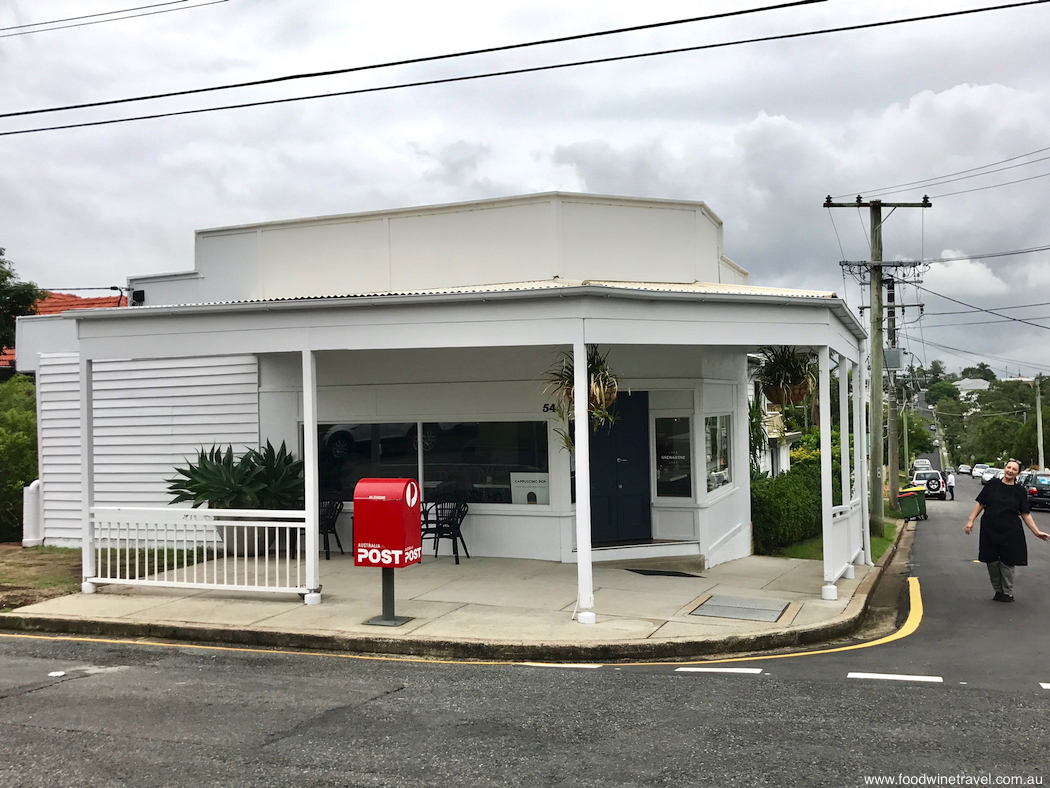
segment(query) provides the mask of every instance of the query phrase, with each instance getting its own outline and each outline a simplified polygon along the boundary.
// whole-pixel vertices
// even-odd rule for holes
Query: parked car
[[[1017,483],[1027,488],[1030,508],[1043,508],[1050,509],[1050,472],[1026,472],[1018,477]]]
[[[983,463],[978,463],[973,466],[971,473],[972,478],[980,478],[983,473],[989,466]]]
[[[930,460],[923,458],[916,458],[913,462],[911,470],[912,475],[921,470],[932,470],[932,465]]]
[[[956,473],[955,467],[951,466],[947,466],[944,470],[944,475],[947,476],[947,474],[951,473],[952,474]]]
[[[912,479],[912,486],[922,486],[926,488],[926,497],[927,499],[936,497],[946,501],[947,495],[947,490],[945,481],[939,470],[919,470],[914,475]]]
[[[957,473],[960,475],[964,474],[969,475],[971,474],[972,470],[971,466],[967,464],[963,464],[959,466]]]
[[[1002,478],[1004,474],[1004,470],[991,467],[989,467],[982,471],[981,480],[982,485],[986,483],[993,478]]]

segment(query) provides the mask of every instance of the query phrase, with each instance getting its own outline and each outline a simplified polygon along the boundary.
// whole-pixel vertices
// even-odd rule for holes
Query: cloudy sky
[[[997,164],[993,173],[881,194],[886,201],[934,200],[932,209],[899,209],[884,223],[885,260],[962,258],[928,266],[920,289],[904,287],[905,304],[924,303],[926,317],[909,308],[902,343],[926,362],[938,357],[954,369],[984,358],[1001,375],[1050,371],[1047,330],[966,310],[941,296],[989,309],[1050,301],[1050,252],[998,257],[981,256],[1050,244],[1049,160],[1050,108],[1049,3],[966,16],[534,73],[73,129],[0,136],[0,242],[21,277],[53,289],[123,285],[128,275],[191,269],[194,229],[553,190],[703,200],[724,220],[726,254],[751,272],[752,284],[836,290],[856,308],[863,293],[837,263],[869,258],[866,211],[822,208],[826,194],[844,198]],[[529,2],[294,0],[0,0],[0,114],[394,61],[758,7],[776,0]],[[1003,0],[829,0],[791,8],[513,51],[86,110],[0,118],[0,132],[334,92],[860,24],[1003,4]],[[1050,326],[1050,305],[1004,312]],[[123,21],[112,14],[45,25],[39,23],[125,10]]]

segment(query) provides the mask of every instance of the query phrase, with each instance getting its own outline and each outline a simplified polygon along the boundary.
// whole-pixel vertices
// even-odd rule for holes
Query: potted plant
[[[296,509],[304,499],[303,462],[294,459],[284,443],[276,451],[268,440],[263,450],[252,449],[235,458],[232,446],[201,449],[195,462],[183,468],[176,468],[176,478],[168,480],[168,490],[173,496],[172,505],[189,501],[194,509],[206,504],[209,509]],[[220,525],[216,528],[225,545],[237,544],[237,555],[250,557],[268,550],[273,537],[272,529],[257,529],[256,538],[252,540],[236,537],[238,526]]]
[[[609,350],[602,354],[596,345],[587,345],[587,362],[589,386],[588,397],[588,407],[592,429],[604,425],[611,426],[617,419],[614,408],[618,394],[619,380],[608,364]],[[556,429],[565,449],[572,453],[574,445],[572,437],[568,431],[568,423],[575,419],[575,378],[573,353],[562,351],[545,376],[546,384],[544,392],[554,400],[555,411],[565,424],[564,428]]]
[[[792,346],[763,346],[759,350],[762,361],[754,378],[762,385],[763,393],[771,403],[780,405],[801,403],[814,385],[816,376],[812,354]]]

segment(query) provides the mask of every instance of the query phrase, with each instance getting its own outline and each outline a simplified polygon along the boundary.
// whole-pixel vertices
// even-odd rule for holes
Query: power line
[[[187,0],[169,0],[169,2],[156,3],[151,5],[140,6],[112,11],[58,19],[43,22],[29,23],[19,25],[4,27],[0,27],[0,32],[4,32],[8,31],[33,27],[37,27],[106,16],[110,16],[118,14],[165,6],[181,4],[187,2]]]
[[[1022,249],[994,252],[962,256],[931,259],[916,261],[920,264],[933,263],[940,263],[981,259],[986,259],[1032,253],[1050,250],[1050,244]]]
[[[1030,161],[975,173],[956,177],[945,177],[941,179],[935,179],[920,187],[916,186],[908,189],[903,189],[882,191],[872,194],[866,194],[869,199],[910,191],[925,190],[932,187],[988,175],[1034,164],[1050,160],[1050,155]]]
[[[21,30],[0,35],[0,38],[6,38],[88,26],[123,20],[187,10],[228,2],[228,0],[208,0],[208,2],[201,2],[194,5],[159,10],[127,15],[105,19],[100,19],[72,24],[55,26],[33,30]],[[109,12],[113,14],[122,12]]]
[[[964,323],[946,323],[927,325],[925,327],[933,328],[950,327],[956,328],[966,326],[966,327],[973,326],[996,324],[1007,322],[1014,322],[1009,317],[1004,319],[980,321],[971,321]],[[1034,316],[1027,318],[1031,320],[1050,320],[1050,315],[1045,316]]]
[[[922,290],[940,298],[959,304],[963,306],[998,317],[1006,318],[1013,322],[1021,323],[1046,330],[1050,330],[1050,326],[1046,326],[1020,318],[1016,318],[1001,314],[992,310],[982,308],[936,292],[916,283],[912,283],[914,287]]]
[[[995,309],[1000,311],[1048,306],[1050,306],[1050,302],[1041,302],[1036,303],[996,307]],[[924,316],[941,316],[967,314],[971,314],[976,311],[983,311],[975,308],[976,309],[935,312],[926,312]]]
[[[835,196],[835,200],[851,196],[856,193],[871,195],[879,193],[893,193],[888,190],[912,186],[918,186],[947,178],[993,167],[1023,158],[1045,152],[1050,150],[1050,146],[1039,149],[980,166],[922,180],[898,184],[871,190],[863,190]]]
[[[940,198],[962,194],[992,189],[1047,177],[1050,177],[1050,172],[1021,179],[980,187],[952,192],[933,196],[933,198]]]
[[[577,67],[722,48],[747,44],[796,39],[821,35],[875,28],[968,15],[979,13],[1045,4],[1050,0],[1025,0],[1014,3],[885,21],[767,36],[701,45],[560,63],[409,82],[279,99],[262,100],[214,107],[157,113],[121,118],[0,132],[0,137],[66,129],[108,125],[141,120],[155,119],[269,105],[276,105],[315,99],[375,93],[401,89],[471,81],[489,78],[542,72]]]
[[[318,78],[407,65],[412,65],[483,54],[487,54],[587,39],[733,17],[818,3],[828,0],[793,0],[789,2],[755,8],[639,25],[491,47],[324,71],[299,73],[266,79],[102,101],[0,114],[0,118],[13,117],[106,106],[272,84],[297,80]]]
[[[1032,369],[1050,371],[1050,366],[998,356],[986,353],[979,353],[958,348],[927,340],[925,344],[943,351],[965,358],[975,358],[983,361],[989,359]]]

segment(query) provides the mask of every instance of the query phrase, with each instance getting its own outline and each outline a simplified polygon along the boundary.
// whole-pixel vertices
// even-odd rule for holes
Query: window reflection
[[[687,416],[673,418],[655,418],[655,425],[657,481],[656,490],[658,497],[680,497],[687,498],[692,496],[690,436],[690,420]]]
[[[705,417],[706,437],[706,452],[707,488],[709,492],[731,482],[730,447],[730,415],[725,415]]]
[[[351,501],[357,482],[363,478],[418,478],[418,467],[416,443],[416,423],[367,423],[319,424],[319,484],[321,492],[342,492],[344,501]]]
[[[542,422],[486,422],[424,423],[422,427],[424,495],[428,501],[447,496],[458,496],[473,502],[547,505],[550,501],[547,437],[547,423]]]

